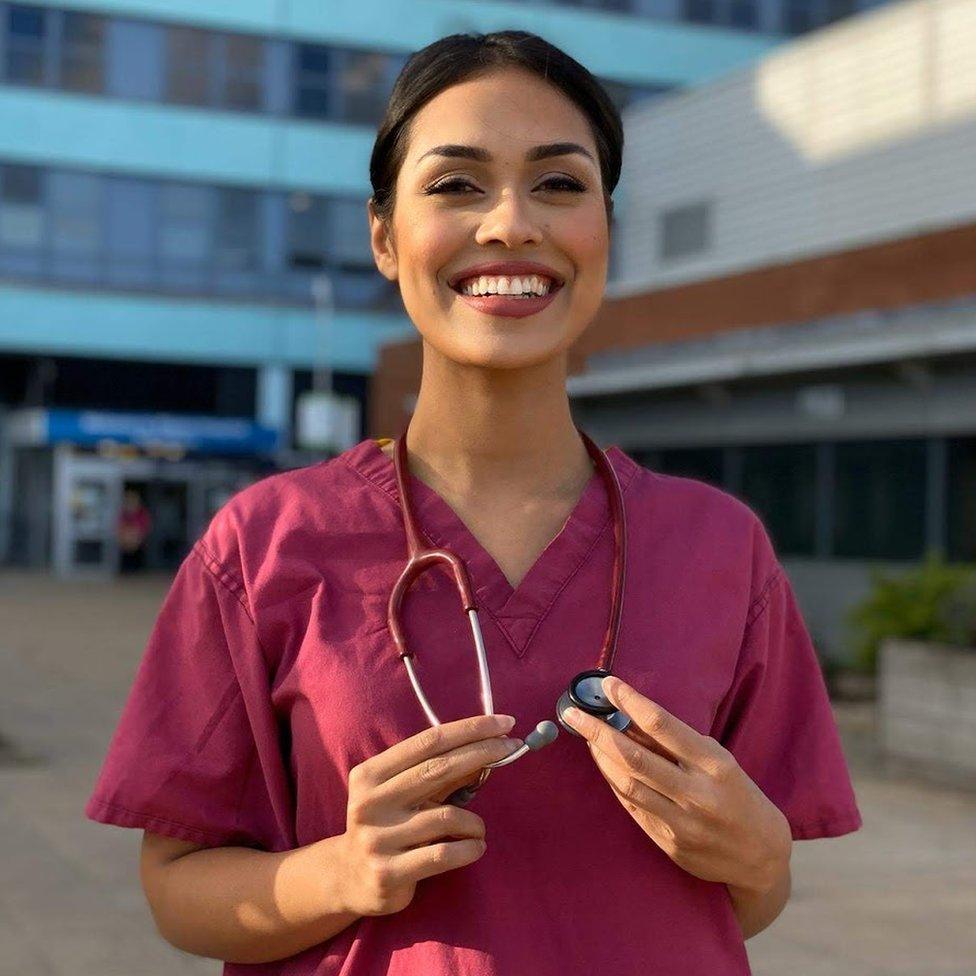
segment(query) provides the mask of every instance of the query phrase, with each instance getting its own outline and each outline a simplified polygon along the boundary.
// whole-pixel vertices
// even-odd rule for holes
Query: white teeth
[[[473,278],[464,283],[461,289],[464,294],[475,296],[493,294],[539,296],[543,296],[549,293],[553,284],[551,280],[537,275],[519,277],[509,276],[482,276]]]

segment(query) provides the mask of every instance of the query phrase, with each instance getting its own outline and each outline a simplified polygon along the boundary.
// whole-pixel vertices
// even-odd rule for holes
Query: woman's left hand
[[[701,734],[614,676],[603,680],[603,690],[612,703],[633,720],[625,735],[601,720],[574,709],[576,717],[567,714],[568,723],[586,739],[595,762],[619,800],[645,833],[679,866],[703,880],[725,883],[736,889],[768,891],[788,868],[793,841],[787,819],[741,768],[731,753],[713,738]]]

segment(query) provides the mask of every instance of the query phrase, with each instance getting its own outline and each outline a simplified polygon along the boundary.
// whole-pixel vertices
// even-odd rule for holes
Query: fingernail
[[[609,676],[602,679],[602,687],[605,694],[614,694],[621,682],[614,676]]]
[[[508,715],[499,715],[498,718],[503,729],[507,731],[513,728],[516,722],[516,718]]]
[[[500,740],[507,748],[508,753],[514,752],[523,745],[523,739],[506,737]]]
[[[571,725],[576,725],[580,717],[580,711],[575,707],[569,707],[563,714],[563,719]]]

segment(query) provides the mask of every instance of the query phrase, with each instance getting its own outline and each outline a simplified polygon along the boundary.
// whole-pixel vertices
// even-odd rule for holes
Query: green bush
[[[883,640],[890,637],[910,638],[967,647],[976,647],[976,567],[965,564],[947,564],[939,550],[930,550],[918,566],[903,574],[890,575],[877,568],[871,570],[872,589],[868,596],[849,610],[846,620],[854,633],[855,659],[860,667],[873,671],[876,666],[878,648]]]

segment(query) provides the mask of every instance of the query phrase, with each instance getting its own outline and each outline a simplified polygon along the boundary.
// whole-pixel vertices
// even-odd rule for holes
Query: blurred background
[[[81,811],[170,578],[219,506],[252,481],[337,454],[366,437],[397,436],[408,418],[419,383],[421,349],[395,289],[374,269],[366,218],[369,151],[395,77],[411,52],[448,33],[516,28],[536,31],[598,75],[623,112],[626,138],[605,304],[573,351],[569,390],[577,421],[604,445],[615,443],[652,470],[709,482],[741,498],[763,518],[797,593],[829,684],[866,821],[861,833],[796,847],[794,899],[773,927],[748,943],[756,973],[964,975],[976,972],[976,348],[976,0],[865,3],[848,0],[521,0],[237,0],[81,0],[0,5],[0,857],[0,974],[219,972],[219,964],[178,953],[156,936],[137,881],[137,834],[83,822]]]

